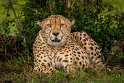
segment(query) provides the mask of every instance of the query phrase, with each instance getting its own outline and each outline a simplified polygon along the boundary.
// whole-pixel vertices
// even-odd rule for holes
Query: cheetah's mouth
[[[59,43],[61,40],[57,38],[54,39],[50,41],[53,41],[51,42]]]

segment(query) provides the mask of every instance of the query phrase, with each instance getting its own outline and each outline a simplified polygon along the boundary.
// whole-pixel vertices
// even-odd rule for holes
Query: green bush
[[[115,42],[120,40],[124,40],[124,20],[123,22],[124,17],[124,13],[112,14],[113,7],[111,4],[104,2],[101,0],[27,0],[24,9],[23,7],[23,12],[24,20],[22,20],[22,22],[23,28],[21,32],[21,36],[23,36],[24,40],[25,47],[27,51],[32,52],[32,46],[37,34],[40,29],[36,24],[36,21],[40,20],[41,21],[48,16],[52,14],[59,14],[64,16],[71,20],[74,19],[75,19],[76,22],[72,29],[72,32],[77,31],[85,31],[101,46],[103,55],[106,60],[107,58],[107,54]]]

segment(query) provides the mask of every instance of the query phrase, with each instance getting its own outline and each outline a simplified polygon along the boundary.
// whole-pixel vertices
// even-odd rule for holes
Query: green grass
[[[124,0],[102,0],[110,3],[118,10],[119,11],[120,11],[124,12]]]
[[[118,67],[114,67],[111,72],[106,71],[108,70],[102,69],[88,69],[84,71],[78,71],[74,74],[69,76],[66,76],[62,71],[58,73],[51,75],[46,75],[42,73],[38,74],[37,74],[33,72],[32,71],[33,63],[33,59],[31,57],[27,56],[23,57],[21,57],[15,58],[11,60],[0,62],[0,83],[10,82],[17,83],[118,83],[116,82],[120,83],[124,83],[124,70],[119,69]]]

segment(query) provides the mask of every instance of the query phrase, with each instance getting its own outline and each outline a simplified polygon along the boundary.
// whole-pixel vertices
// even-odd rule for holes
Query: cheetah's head
[[[42,34],[43,38],[47,44],[54,46],[60,46],[64,45],[67,40],[68,36],[69,36],[71,31],[71,26],[75,23],[74,19],[71,23],[67,18],[63,17],[65,16],[58,15],[53,15],[49,16],[49,17],[45,19],[41,22],[38,21],[37,23],[41,28],[42,26]]]

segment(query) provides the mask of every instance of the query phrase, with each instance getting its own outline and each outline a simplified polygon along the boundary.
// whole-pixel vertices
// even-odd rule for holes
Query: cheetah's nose
[[[58,36],[59,34],[59,32],[54,32],[52,33],[54,36]]]

